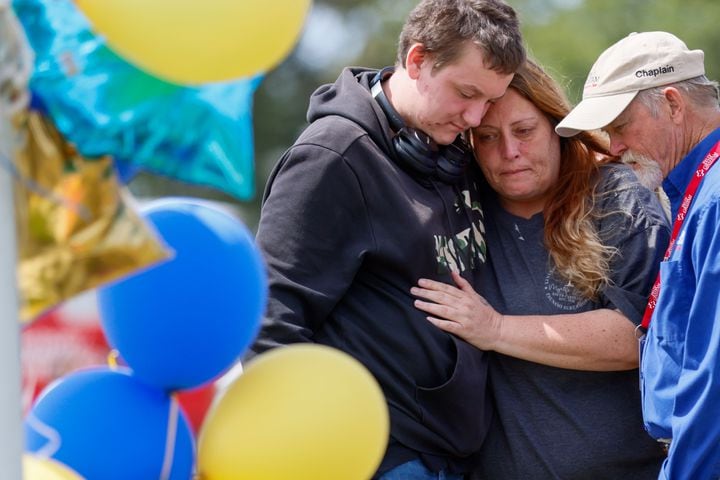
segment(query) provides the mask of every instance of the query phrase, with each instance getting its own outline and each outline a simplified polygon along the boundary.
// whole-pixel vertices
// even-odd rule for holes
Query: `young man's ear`
[[[415,43],[409,48],[406,58],[406,69],[410,78],[416,80],[419,76],[424,62],[430,61],[428,54],[423,44]]]

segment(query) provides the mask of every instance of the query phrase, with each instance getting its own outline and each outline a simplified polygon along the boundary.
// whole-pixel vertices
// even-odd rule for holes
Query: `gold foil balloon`
[[[288,53],[297,40],[310,5],[310,0],[76,0],[77,5],[85,13],[96,30],[107,38],[109,45],[128,60],[156,76],[180,84],[195,84],[230,80],[266,71],[281,61]]]
[[[385,452],[389,431],[388,410],[382,391],[370,373],[357,360],[336,349],[314,344],[297,344],[266,352],[249,363],[242,374],[232,383],[211,409],[201,430],[198,446],[198,471],[202,480],[248,479],[259,480],[367,480],[374,474]]]
[[[150,266],[169,257],[169,253],[157,236],[137,214],[130,203],[130,196],[118,183],[110,156],[87,160],[66,142],[49,121],[35,111],[17,113],[17,128],[25,137],[24,145],[17,151],[13,162],[17,181],[15,187],[15,209],[18,256],[18,279],[21,302],[20,316],[23,321],[29,321],[41,313],[81,292]]]

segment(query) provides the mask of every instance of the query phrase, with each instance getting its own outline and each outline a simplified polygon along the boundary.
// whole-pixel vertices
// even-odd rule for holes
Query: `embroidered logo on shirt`
[[[590,301],[585,297],[570,283],[559,277],[554,268],[546,274],[544,285],[545,296],[548,301],[554,306],[559,309],[567,311],[576,311]]]

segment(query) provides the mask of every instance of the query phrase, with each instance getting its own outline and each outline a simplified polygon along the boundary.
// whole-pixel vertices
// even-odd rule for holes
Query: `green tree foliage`
[[[586,0],[571,7],[561,8],[562,2],[524,0],[515,2],[524,24],[523,31],[532,56],[549,68],[566,87],[572,101],[579,101],[583,85],[589,69],[600,53],[610,45],[632,32],[663,30],[673,33],[685,41],[689,48],[704,49],[708,78],[719,79],[720,72],[720,31],[716,26],[716,19],[720,17],[720,2],[713,0]],[[552,12],[541,16],[524,14],[531,11],[543,2]]]

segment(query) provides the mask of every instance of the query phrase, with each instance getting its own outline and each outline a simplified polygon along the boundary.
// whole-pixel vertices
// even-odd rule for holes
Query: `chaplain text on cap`
[[[604,51],[591,69],[584,87],[582,100],[555,128],[558,135],[568,137],[585,130],[594,130],[602,128],[609,124],[622,113],[639,91],[673,83],[704,75],[704,55],[702,50],[689,50],[685,43],[670,33],[662,32],[632,33]]]

